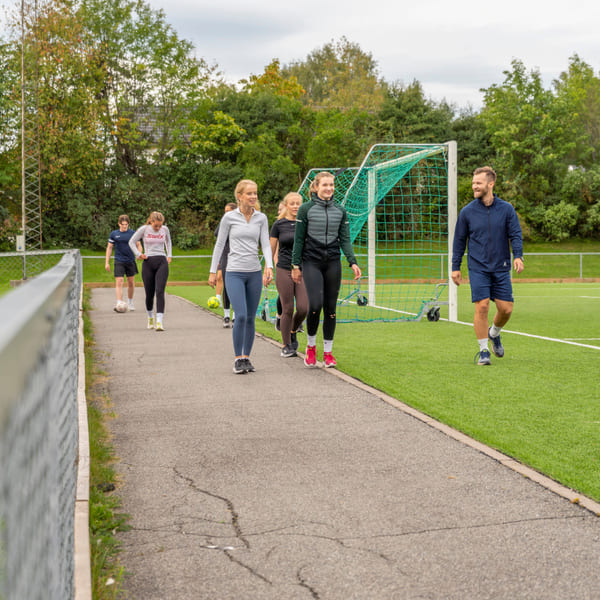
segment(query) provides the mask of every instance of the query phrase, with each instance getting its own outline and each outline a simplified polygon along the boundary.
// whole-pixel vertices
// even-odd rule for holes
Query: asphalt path
[[[332,369],[307,369],[300,358],[282,358],[275,343],[257,336],[252,355],[256,373],[234,375],[231,333],[215,315],[180,298],[168,295],[164,333],[147,329],[142,290],[137,290],[137,311],[123,314],[113,312],[113,289],[93,289],[91,316],[96,338],[96,356],[107,375],[106,390],[116,417],[110,421],[120,480],[116,490],[130,519],[131,530],[120,533],[127,597],[141,600],[432,599],[600,599],[600,521],[591,502],[585,508],[508,466],[511,461],[446,430]]]

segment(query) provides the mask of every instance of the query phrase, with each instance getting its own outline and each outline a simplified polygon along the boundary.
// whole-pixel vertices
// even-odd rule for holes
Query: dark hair
[[[124,214],[123,214],[119,216],[118,221],[119,224],[123,222],[127,222],[129,225],[130,221],[128,215]]]

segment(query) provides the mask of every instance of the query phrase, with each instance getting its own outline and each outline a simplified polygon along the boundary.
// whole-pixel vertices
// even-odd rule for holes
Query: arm
[[[217,280],[217,272],[220,260],[226,241],[229,237],[230,223],[227,217],[228,213],[226,213],[222,218],[219,226],[219,230],[213,251],[210,269],[209,270],[209,277],[208,282],[211,287],[215,287]]]
[[[109,262],[114,244],[110,241],[109,241],[106,249],[105,262],[105,269],[110,272],[110,266]]]
[[[261,246],[265,260],[265,266],[263,274],[263,286],[268,286],[273,279],[273,261],[268,229],[268,221],[265,215],[260,227],[260,236]]]
[[[168,263],[171,263],[172,257],[172,243],[171,239],[170,232],[167,226],[164,226],[166,231],[166,238],[165,243]]]
[[[514,258],[514,262],[513,265],[516,272],[520,273],[524,270],[523,251],[522,232],[516,211],[513,208],[508,225],[508,233]]]
[[[340,242],[340,245],[350,267],[357,264],[357,262],[352,247],[350,234],[349,223],[347,212],[343,208],[343,217],[341,221],[338,234]]]
[[[296,219],[296,224],[295,228],[294,241],[292,253],[292,265],[301,266],[302,262],[303,249],[307,230],[307,215],[310,202],[300,205]]]
[[[147,258],[140,247],[141,246],[140,241],[142,239],[145,229],[146,225],[142,225],[133,235],[129,241],[129,246],[137,259],[141,258],[144,260]]]
[[[270,237],[270,243],[273,260],[274,265],[275,265],[277,261],[278,247],[279,241],[277,237]]]

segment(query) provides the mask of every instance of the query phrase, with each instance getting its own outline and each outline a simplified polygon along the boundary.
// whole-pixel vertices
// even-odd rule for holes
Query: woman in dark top
[[[280,218],[273,224],[270,234],[270,242],[273,256],[277,256],[275,281],[281,303],[281,312],[280,329],[284,346],[281,352],[282,357],[295,357],[298,346],[297,332],[306,316],[308,308],[308,300],[303,280],[297,283],[292,280],[291,273],[291,260],[295,234],[296,216],[302,202],[302,198],[300,194],[293,192],[286,195],[282,202],[283,206]],[[294,300],[297,308],[294,314]]]
[[[361,271],[357,264],[351,244],[348,217],[345,208],[334,201],[334,176],[326,170],[316,175],[310,187],[311,196],[310,201],[303,204],[298,211],[294,245],[292,256],[292,279],[297,283],[303,278],[309,301],[309,310],[307,318],[307,347],[304,362],[307,367],[316,367],[316,337],[321,314],[323,311],[323,363],[325,367],[335,367],[337,363],[332,353],[333,340],[336,324],[336,307],[341,281],[341,253],[342,249],[356,279],[361,278]]]

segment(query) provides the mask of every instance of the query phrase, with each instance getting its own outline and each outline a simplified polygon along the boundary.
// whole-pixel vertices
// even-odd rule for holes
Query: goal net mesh
[[[299,190],[305,201],[309,199],[309,186],[319,171],[330,171],[335,177],[335,200],[345,207],[348,214],[353,248],[363,275],[359,281],[353,281],[353,273],[344,259],[342,281],[337,312],[337,321],[376,321],[419,320],[424,316],[435,321],[447,310],[448,194],[448,148],[446,144],[434,145],[380,144],[372,147],[359,168],[321,168],[309,170]]]

